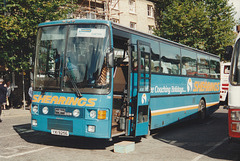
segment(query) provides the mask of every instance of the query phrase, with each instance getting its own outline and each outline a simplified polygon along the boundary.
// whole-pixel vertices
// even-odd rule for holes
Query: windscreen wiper
[[[82,95],[76,84],[76,83],[71,72],[72,71],[68,69],[68,67],[65,68],[70,72],[68,73],[67,71],[66,74],[69,78],[74,89],[76,93],[77,97],[82,97]]]
[[[46,90],[47,89],[41,86],[40,88],[39,86],[40,92],[41,90],[41,95],[45,95]]]
[[[44,87],[42,86],[38,88],[41,90],[41,95],[45,95],[45,93],[49,84],[50,84],[50,83],[49,79],[47,83]],[[55,79],[52,77],[50,77],[50,73],[48,71],[47,75],[48,77],[55,80],[56,78]]]

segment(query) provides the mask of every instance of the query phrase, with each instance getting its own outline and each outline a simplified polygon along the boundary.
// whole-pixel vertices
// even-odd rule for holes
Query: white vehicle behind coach
[[[239,97],[240,93],[240,56],[239,58],[240,52],[240,25],[238,26],[237,27],[237,32],[239,33],[234,46],[232,56],[231,64],[231,68],[229,77],[229,81],[228,100],[228,136],[230,141],[240,141],[240,101]]]
[[[222,105],[227,105],[228,103],[227,97],[228,93],[229,82],[229,78],[230,70],[231,62],[221,62],[220,67],[220,98],[219,100]]]

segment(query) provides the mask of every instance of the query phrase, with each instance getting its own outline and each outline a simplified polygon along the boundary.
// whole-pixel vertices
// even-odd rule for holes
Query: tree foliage
[[[233,29],[235,24],[234,15],[234,9],[232,5],[228,5],[228,0],[163,0],[152,0],[156,5],[156,19],[157,27],[155,31],[156,35],[196,48],[218,55],[224,54],[225,47],[233,44],[235,36]]]
[[[73,0],[8,0],[6,5],[2,4],[0,11],[0,30],[1,34],[0,41],[0,65],[4,66],[13,71],[21,71],[29,69],[30,65],[29,60],[33,53],[35,44],[37,29],[38,24],[47,20],[57,20],[65,18],[68,13],[71,13],[75,6],[73,3]]]

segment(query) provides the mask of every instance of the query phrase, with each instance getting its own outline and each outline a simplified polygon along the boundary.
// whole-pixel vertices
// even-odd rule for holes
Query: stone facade
[[[129,27],[134,28],[137,30],[148,33],[151,33],[151,28],[154,28],[155,26],[154,11],[154,6],[152,2],[145,0],[119,0],[118,8],[116,8],[116,7],[111,10],[110,16],[110,20],[116,21],[118,23],[125,26]]]
[[[90,0],[86,0],[82,2],[84,3],[79,4],[79,8],[75,14],[74,12],[74,18],[92,18],[110,20],[112,21],[120,24],[127,27],[133,28],[140,31],[147,33],[152,33],[152,29],[155,27],[154,10],[154,5],[151,1],[145,0],[95,0],[97,1]]]

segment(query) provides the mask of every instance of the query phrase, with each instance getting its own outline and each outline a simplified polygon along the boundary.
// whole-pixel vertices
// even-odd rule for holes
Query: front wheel
[[[206,105],[204,100],[202,98],[199,103],[198,110],[199,120],[202,121],[206,119]]]

